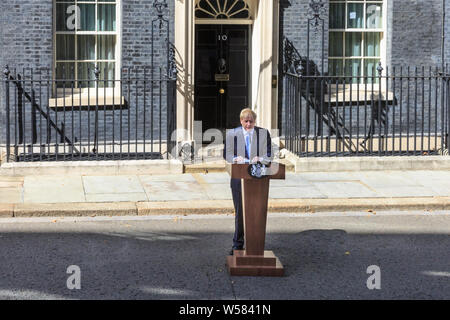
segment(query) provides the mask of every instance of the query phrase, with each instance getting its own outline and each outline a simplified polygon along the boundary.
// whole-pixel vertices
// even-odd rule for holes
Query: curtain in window
[[[343,32],[330,32],[329,35],[329,56],[334,57],[342,57],[344,56],[343,49]]]
[[[345,27],[345,4],[343,3],[330,3],[330,8],[329,15],[330,13],[329,20],[329,27],[333,29],[344,29]]]
[[[361,69],[361,59],[349,59],[347,60],[346,61],[346,70],[345,74],[348,76],[356,77],[360,75]],[[355,83],[357,83],[358,79],[356,78],[352,78],[352,82]]]
[[[376,56],[380,56],[380,33],[372,32],[367,32],[369,33],[365,33],[365,51],[364,55],[372,57]]]
[[[55,28],[57,32],[55,45],[56,55],[56,70],[55,75],[57,79],[74,79],[78,80],[75,86],[83,88],[91,87],[95,89],[95,78],[94,71],[96,64],[100,70],[99,87],[114,87],[113,81],[103,82],[104,79],[110,80],[114,79],[115,65],[115,54],[117,38],[117,34],[98,34],[105,32],[116,32],[116,0],[103,0],[99,1],[93,0],[74,1],[66,0],[56,0],[56,19]],[[78,29],[68,28],[67,23],[69,20],[75,24],[79,21]],[[65,82],[60,82],[57,87],[63,87]],[[71,34],[60,34],[71,30]],[[70,83],[66,82],[67,88],[70,88]],[[87,31],[90,34],[80,34]],[[88,84],[87,80],[91,80]]]
[[[364,16],[364,4],[354,3],[348,3],[347,12],[347,28],[364,28],[363,22]]]
[[[346,57],[355,56],[361,56],[362,54],[361,49],[362,33],[358,32],[350,32],[345,34],[345,55]]]
[[[77,67],[78,76],[78,80],[82,81],[83,82],[79,82],[79,87],[84,88],[91,87],[95,87],[95,74],[94,76],[95,63],[85,62],[81,63],[80,61],[79,63],[77,63],[78,69]],[[92,80],[88,84],[87,80]]]
[[[95,35],[78,35],[77,38],[78,60],[95,60]]]
[[[98,59],[103,60],[113,60],[115,59],[115,55],[116,37],[115,35],[99,35],[98,38]]]
[[[56,6],[56,30],[59,31],[72,31],[67,28],[67,22],[70,16],[71,15],[67,14],[67,10],[69,7],[74,5],[74,3],[57,3]]]
[[[364,74],[368,76],[377,76],[377,74],[378,74],[376,69],[378,65],[379,61],[378,59],[366,59],[365,62],[365,70]]]
[[[116,14],[115,7],[117,7],[113,4],[99,4],[98,7],[98,16],[97,20],[98,24],[98,31],[115,31],[116,29]]]
[[[75,58],[75,35],[62,34],[58,34],[56,37],[56,59],[59,60],[74,60]]]
[[[98,64],[98,65],[100,72],[99,82],[99,86],[100,88],[107,87],[114,87],[113,82],[114,81],[108,81],[104,82],[103,80],[114,80],[115,78],[115,64],[113,63],[108,63],[102,62]]]
[[[366,27],[369,28],[382,28],[382,5],[380,4],[367,4],[366,11]]]
[[[330,59],[329,62],[329,75],[334,76],[342,76],[343,74],[343,60],[339,59]]]
[[[75,78],[75,67],[73,62],[58,62],[56,65],[56,79],[55,77],[56,82],[56,86],[59,88],[63,88],[70,89],[72,85],[73,82],[69,81],[59,81],[62,80],[71,80]]]
[[[77,4],[80,8],[80,12],[81,16],[80,17],[81,31],[95,31],[95,4]]]

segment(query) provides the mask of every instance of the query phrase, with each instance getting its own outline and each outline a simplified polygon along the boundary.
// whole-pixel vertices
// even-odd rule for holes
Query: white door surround
[[[277,93],[279,89],[273,83],[273,76],[278,76],[278,25],[279,1],[253,0],[246,0],[251,9],[252,21],[239,19],[199,21],[195,19],[195,6],[197,1],[181,0],[175,0],[175,40],[176,58],[178,70],[177,89],[177,141],[192,141],[194,128],[194,111],[195,29],[195,23],[219,23],[252,24],[252,36],[251,79],[252,87],[251,94],[252,108],[257,114],[257,125],[270,129],[277,129],[278,109]]]

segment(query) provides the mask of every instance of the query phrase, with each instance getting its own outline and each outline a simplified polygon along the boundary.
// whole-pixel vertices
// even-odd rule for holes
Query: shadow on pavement
[[[136,222],[130,222],[128,230],[103,230],[96,232],[86,232],[81,229],[61,230],[56,227],[52,232],[17,231],[0,233],[0,255],[2,259],[0,266],[0,299],[284,299],[450,299],[450,282],[449,255],[450,237],[446,234],[417,234],[349,233],[340,229],[324,230],[318,229],[284,233],[276,232],[267,234],[266,248],[275,252],[286,269],[286,276],[281,278],[230,277],[226,271],[225,262],[231,239],[231,232],[171,232],[166,230],[150,231],[140,228]],[[80,266],[81,273],[81,290],[69,290],[66,285],[69,275],[66,269],[72,265]],[[366,283],[371,274],[366,272],[370,265],[380,266],[381,274],[381,290],[368,290]]]

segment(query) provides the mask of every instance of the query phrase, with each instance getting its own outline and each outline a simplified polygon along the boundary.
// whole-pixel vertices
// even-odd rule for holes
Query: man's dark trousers
[[[239,249],[237,250],[243,249],[244,243],[244,231],[243,216],[242,193],[241,179],[234,179],[232,178],[230,183],[235,211],[235,233],[233,239],[233,249]]]

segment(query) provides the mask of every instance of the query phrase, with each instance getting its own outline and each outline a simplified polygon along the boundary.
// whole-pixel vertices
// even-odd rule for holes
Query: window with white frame
[[[384,32],[383,7],[383,0],[374,1],[370,0],[330,0],[329,7],[329,75],[362,76],[371,76],[376,75],[376,68],[382,57],[382,44]],[[356,82],[356,78],[352,81]]]
[[[86,81],[95,79],[94,70],[97,65],[100,71],[99,87],[114,87],[113,81],[102,81],[118,79],[119,73],[118,56],[119,58],[118,20],[119,0],[55,0],[54,20],[55,24],[55,54],[55,75],[56,79],[76,80],[74,87],[80,89],[90,87],[95,87],[95,81]],[[65,83],[59,82],[58,87],[62,87]]]

